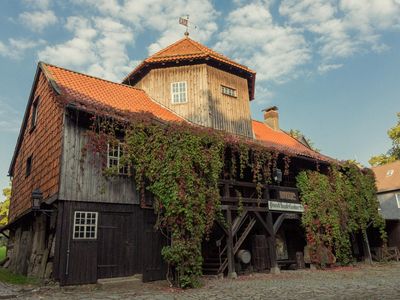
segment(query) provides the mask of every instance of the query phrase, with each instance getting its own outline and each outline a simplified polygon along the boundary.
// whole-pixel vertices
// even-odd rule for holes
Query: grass
[[[29,284],[38,284],[38,282],[39,282],[37,278],[29,277],[28,277],[21,275],[14,274],[7,270],[8,269],[0,268],[0,282],[3,282],[13,284],[22,284],[20,285]]]
[[[0,262],[5,258],[6,252],[6,247],[4,246],[0,246]]]
[[[36,284],[38,283],[38,279],[21,275],[14,274],[7,270],[8,269],[0,268],[0,282],[3,282],[13,284]],[[1,245],[0,250],[0,261],[1,261],[5,258],[6,252],[6,247]]]

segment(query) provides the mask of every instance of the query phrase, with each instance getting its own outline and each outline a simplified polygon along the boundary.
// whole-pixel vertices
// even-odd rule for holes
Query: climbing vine
[[[360,232],[366,237],[367,227],[371,225],[379,229],[382,240],[386,241],[385,224],[383,219],[378,212],[378,202],[376,196],[376,189],[374,176],[371,170],[367,169],[361,170],[354,164],[347,162],[337,166],[333,165],[327,175],[314,171],[303,171],[297,177],[297,183],[301,196],[301,200],[304,206],[304,212],[302,218],[302,223],[305,228],[307,241],[310,248],[310,254],[312,262],[322,265],[328,263],[327,256],[323,254],[325,249],[335,254],[338,263],[347,264],[352,260],[350,236]]]
[[[117,125],[111,124],[107,118],[101,117],[94,118],[91,132],[87,134],[88,142],[84,152],[91,151],[98,153],[107,149],[107,143],[122,143],[123,151],[122,164],[131,166],[133,179],[142,196],[142,205],[145,205],[145,195],[148,190],[154,197],[154,209],[158,216],[156,227],[170,234],[170,243],[162,249],[163,258],[175,269],[176,283],[183,288],[198,286],[202,268],[201,242],[208,235],[215,220],[221,217],[221,194],[218,184],[220,179],[239,179],[249,176],[256,184],[258,197],[262,198],[262,186],[271,181],[270,175],[277,164],[279,153],[258,144],[253,144],[248,140],[217,131],[183,124],[170,123],[166,124],[158,122],[151,118],[135,116],[131,121]],[[118,169],[107,167],[103,173],[108,176],[118,175]],[[289,166],[290,159],[285,159],[285,168]],[[101,159],[105,156],[96,155]],[[243,197],[238,192],[239,198]]]

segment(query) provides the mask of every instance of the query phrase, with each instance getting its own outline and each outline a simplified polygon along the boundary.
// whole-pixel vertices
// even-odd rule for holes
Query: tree
[[[10,202],[11,194],[11,188],[10,186],[8,187],[3,189],[3,194],[5,197],[5,201],[0,203],[0,226],[3,226],[7,224],[8,222],[8,215]]]
[[[289,131],[289,135],[296,139],[307,146],[308,146],[313,150],[317,152],[320,152],[320,149],[316,148],[314,144],[309,138],[305,137],[303,133],[300,130],[296,129],[292,129]]]
[[[372,156],[369,162],[371,166],[378,166],[382,165],[399,160],[400,160],[400,112],[396,114],[398,119],[396,125],[388,130],[387,132],[388,136],[392,141],[392,146],[388,151],[386,154],[381,154],[376,156]]]

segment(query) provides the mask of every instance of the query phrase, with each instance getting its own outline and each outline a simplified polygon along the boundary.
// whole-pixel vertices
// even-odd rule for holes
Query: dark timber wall
[[[85,123],[79,118],[79,112],[73,111],[67,111],[65,117],[64,123],[63,146],[59,198],[60,200],[77,201],[84,201],[108,203],[135,204],[139,204],[139,197],[132,179],[128,177],[124,176],[115,177],[107,180],[102,174],[102,167],[100,161],[93,158],[94,154],[88,152],[86,156],[82,156],[82,150],[87,142]]]
[[[156,218],[152,210],[142,209],[137,205],[106,204],[69,201],[60,201],[59,206],[59,215],[57,229],[56,261],[57,263],[54,267],[54,277],[63,285],[94,283],[100,278],[104,278],[130,276],[136,274],[142,274],[145,281],[155,280],[165,278],[166,269],[161,257],[161,249],[165,244],[165,240],[159,232],[154,230]],[[98,223],[97,240],[72,240],[74,211],[87,211],[98,212]]]

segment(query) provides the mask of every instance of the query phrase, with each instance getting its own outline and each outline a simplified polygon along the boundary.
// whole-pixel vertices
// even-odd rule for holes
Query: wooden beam
[[[223,224],[217,219],[216,218],[216,223],[219,225],[222,230],[223,228],[224,233],[227,235],[228,235],[228,231],[226,227],[223,225],[225,224]]]
[[[227,245],[227,249],[228,269],[228,277],[230,278],[234,278],[237,276],[235,270],[235,266],[233,248],[233,244],[232,225],[232,221],[231,210],[229,209],[228,208],[227,213],[228,230]]]
[[[291,213],[282,213],[277,219],[273,225],[273,229],[275,234],[277,233],[282,224],[285,219],[300,219],[300,218],[297,214]]]
[[[271,270],[277,270],[278,266],[277,262],[276,249],[276,243],[275,234],[273,234],[267,237],[267,241],[269,246],[269,253],[271,265]],[[273,228],[273,220],[272,213],[269,211],[267,214],[267,227],[272,228]]]

